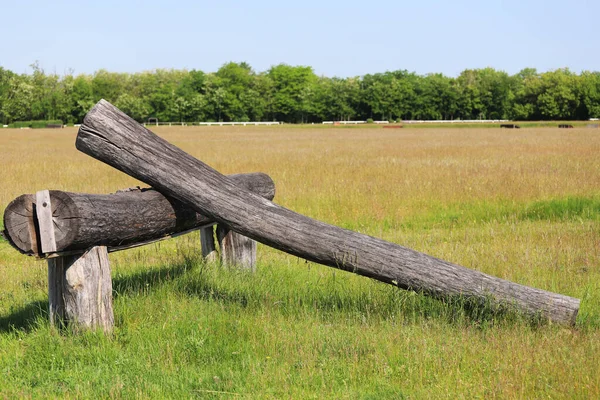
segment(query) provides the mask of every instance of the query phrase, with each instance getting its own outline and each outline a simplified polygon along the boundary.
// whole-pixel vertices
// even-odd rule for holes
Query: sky
[[[118,1],[0,0],[0,66],[18,73],[31,73],[30,65],[37,61],[46,72],[59,73],[90,74],[100,69],[116,72],[138,72],[156,69],[197,69],[212,73],[225,63],[246,61],[258,73],[280,63],[311,66],[318,75],[345,77],[395,70],[406,70],[420,74],[441,72],[449,76],[457,76],[465,69],[492,67],[513,74],[528,66],[542,72],[565,67],[579,73],[583,70],[600,71],[600,0],[445,1],[423,0],[409,2],[397,0],[345,1],[307,0],[296,2],[257,0],[251,2],[174,0]]]

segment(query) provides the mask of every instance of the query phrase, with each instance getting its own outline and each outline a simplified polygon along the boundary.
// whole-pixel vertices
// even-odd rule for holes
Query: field
[[[259,245],[257,271],[254,275],[205,263],[200,258],[198,233],[111,255],[116,329],[109,337],[98,333],[76,334],[52,329],[47,322],[47,264],[22,256],[0,239],[0,397],[69,398],[344,398],[355,399],[410,398],[600,398],[600,131],[593,129],[532,128],[517,130],[474,128],[386,129],[366,127],[342,129],[267,127],[157,127],[155,132],[224,173],[264,171],[276,181],[276,202],[311,217],[408,246],[431,255],[510,280],[582,299],[576,327],[570,328],[480,312],[311,263]],[[0,212],[14,197],[46,188],[105,194],[140,183],[76,151],[74,128],[60,130],[0,130]]]

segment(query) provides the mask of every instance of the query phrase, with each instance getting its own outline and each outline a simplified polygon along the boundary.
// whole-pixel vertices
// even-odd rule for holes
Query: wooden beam
[[[53,216],[53,212],[49,190],[44,190],[36,193],[36,215],[40,233],[41,250],[45,253],[56,252],[57,250]]]
[[[134,188],[107,195],[86,194],[49,190],[39,192],[35,195],[23,195],[12,201],[7,207],[4,214],[5,236],[14,247],[25,254],[45,258],[65,255],[80,254],[90,247],[101,245],[109,247],[110,252],[150,243],[214,224],[215,220],[198,213],[179,201],[167,198],[155,190]],[[275,191],[274,183],[268,175],[260,173],[230,175],[228,179],[266,198],[272,199]]]
[[[574,324],[579,308],[578,299],[514,283],[454,264],[396,244],[317,221],[277,205],[242,188],[215,170],[149,131],[106,101],[101,100],[86,116],[76,138],[76,147],[81,151],[151,185],[166,195],[177,199],[197,211],[213,218],[236,232],[270,246],[311,261],[376,279],[401,288],[424,292],[436,297],[458,297],[480,303],[489,303],[509,307],[535,317],[544,317],[559,323]]]

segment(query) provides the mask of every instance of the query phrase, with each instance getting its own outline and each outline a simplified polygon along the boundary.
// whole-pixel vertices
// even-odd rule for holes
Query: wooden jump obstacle
[[[516,124],[502,124],[501,123],[500,128],[515,129],[520,129],[520,126]]]
[[[252,269],[255,261],[255,240],[290,254],[328,266],[365,276],[403,289],[419,291],[438,298],[458,298],[510,308],[533,317],[542,317],[560,324],[574,324],[579,308],[579,299],[521,285],[466,268],[393,243],[324,223],[291,211],[272,202],[274,187],[270,179],[261,185],[225,176],[154,134],[103,99],[86,116],[76,139],[77,149],[152,186],[154,195],[165,199],[162,204],[172,210],[145,215],[143,205],[136,201],[126,216],[112,218],[89,207],[78,218],[88,220],[88,225],[101,225],[94,222],[103,217],[119,225],[131,218],[141,220],[139,229],[144,230],[163,214],[170,215],[169,226],[178,226],[177,215],[188,215],[182,219],[218,223],[216,231],[223,261],[230,261],[224,253],[229,252],[231,258]],[[110,271],[106,255],[108,251],[171,237],[162,230],[153,228],[160,236],[141,236],[128,245],[122,236],[118,242],[99,240],[106,229],[95,227],[95,234],[77,234],[89,238],[76,245],[74,240],[64,240],[70,230],[88,232],[79,228],[63,228],[69,223],[55,219],[70,207],[64,206],[57,212],[53,205],[53,197],[74,200],[77,196],[58,195],[50,190],[36,194],[35,203],[27,201],[31,210],[24,214],[28,218],[35,212],[36,218],[26,224],[13,214],[15,221],[12,229],[5,213],[5,227],[20,239],[23,249],[8,232],[9,239],[21,251],[27,254],[49,257],[49,290],[51,318],[75,322],[82,326],[101,327],[108,331],[112,326],[112,308],[110,304]],[[203,256],[215,258],[213,229],[196,222],[190,229],[202,229]],[[103,200],[107,207],[119,203],[117,194]],[[140,190],[120,195],[141,197],[144,192]],[[60,253],[71,246],[77,254]],[[38,241],[34,243],[32,232],[40,232]],[[77,292],[89,288],[90,295]]]
[[[578,299],[514,283],[435,258],[399,245],[317,221],[282,207],[245,189],[210,167],[159,137],[130,118],[108,102],[101,100],[86,116],[76,139],[76,147],[81,151],[148,184],[165,195],[177,199],[197,212],[215,219],[237,233],[301,258],[375,279],[398,287],[422,292],[441,298],[458,297],[508,306],[531,316],[547,318],[558,323],[574,324],[579,307]]]
[[[106,195],[96,195],[44,190],[33,195],[27,194],[18,197],[7,206],[4,215],[5,230],[2,235],[20,252],[48,261],[49,313],[51,322],[56,325],[71,324],[78,328],[99,328],[110,332],[114,323],[112,307],[112,285],[108,253],[140,246],[200,229],[203,256],[211,262],[217,259],[214,237],[215,223],[221,261],[226,264],[253,270],[256,262],[256,242],[238,234],[213,219],[197,213],[179,201],[171,199],[152,189],[133,188]],[[269,175],[260,173],[231,175],[228,179],[260,196],[272,200],[276,189]]]

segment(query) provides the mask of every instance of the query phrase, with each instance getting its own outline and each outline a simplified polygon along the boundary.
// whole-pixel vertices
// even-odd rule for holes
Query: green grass
[[[0,398],[316,398],[320,399],[475,398],[600,398],[600,192],[600,137],[588,129],[533,129],[509,132],[492,129],[383,130],[377,127],[346,130],[304,129],[296,132],[285,128],[173,128],[160,131],[166,138],[225,173],[263,171],[273,176],[277,187],[276,202],[304,214],[400,244],[464,266],[519,283],[580,298],[581,308],[574,328],[529,319],[486,303],[474,304],[462,299],[436,299],[289,256],[260,245],[255,275],[200,261],[198,233],[111,255],[115,319],[115,332],[106,336],[97,332],[79,333],[51,328],[47,318],[47,264],[20,255],[0,239]],[[0,209],[17,195],[47,188],[102,193],[139,184],[73,150],[74,128],[57,133],[50,131],[5,131],[0,137],[4,168],[0,169]]]
[[[416,216],[401,223],[401,227],[449,227],[468,224],[475,225],[495,221],[511,221],[515,222],[544,220],[549,221],[600,221],[600,197],[567,197],[560,199],[541,200],[523,204],[512,201],[503,201],[492,203],[486,202],[447,204],[436,204],[432,206],[433,211]]]

